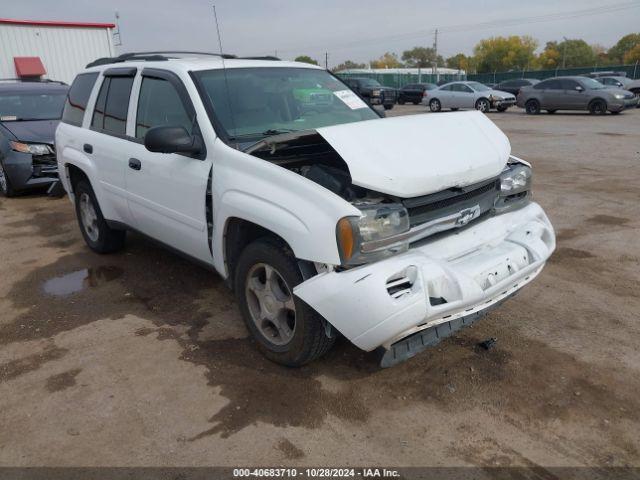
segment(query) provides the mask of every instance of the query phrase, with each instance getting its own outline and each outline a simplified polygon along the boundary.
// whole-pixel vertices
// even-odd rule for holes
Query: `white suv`
[[[509,140],[482,112],[382,118],[330,72],[304,63],[166,52],[162,54],[132,54],[94,62],[74,80],[56,137],[60,176],[76,211],[82,234],[91,249],[104,254],[123,248],[127,229],[143,233],[215,269],[234,291],[246,325],[267,357],[284,365],[299,366],[320,356],[330,348],[338,332],[365,351],[380,349],[382,366],[394,365],[478,318],[537,276],[555,247],[554,230],[540,206],[531,201],[531,165],[511,155]]]

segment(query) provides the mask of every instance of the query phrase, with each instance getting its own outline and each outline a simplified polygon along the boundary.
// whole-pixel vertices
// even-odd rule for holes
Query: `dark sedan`
[[[9,196],[21,191],[48,186],[57,181],[58,176],[54,142],[54,134],[61,116],[68,89],[66,85],[56,82],[32,82],[12,81],[10,82],[0,82],[0,193]]]
[[[417,106],[422,101],[425,90],[431,90],[437,88],[437,85],[430,83],[416,83],[414,84],[408,84],[404,86],[399,90],[398,99],[398,104],[402,105],[406,103],[412,103]]]
[[[512,94],[516,97],[520,90],[520,89],[527,86],[531,86],[537,84],[541,80],[535,79],[528,79],[523,78],[519,79],[505,80],[499,83],[495,88],[497,90],[504,91]]]

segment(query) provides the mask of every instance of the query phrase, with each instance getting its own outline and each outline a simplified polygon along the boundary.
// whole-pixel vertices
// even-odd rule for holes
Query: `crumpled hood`
[[[509,92],[492,89],[487,92],[483,92],[484,95],[489,96],[497,96],[505,98],[516,98],[514,97],[516,96]]]
[[[319,128],[317,132],[334,148],[347,164],[354,184],[379,192],[405,198],[420,196],[457,186],[466,186],[499,175],[505,166],[510,154],[510,144],[504,133],[481,112],[465,112],[428,114],[394,117]]]
[[[53,144],[56,127],[60,122],[57,120],[36,120],[32,121],[9,121],[3,122],[3,126],[13,134],[16,139],[24,142],[35,143]]]

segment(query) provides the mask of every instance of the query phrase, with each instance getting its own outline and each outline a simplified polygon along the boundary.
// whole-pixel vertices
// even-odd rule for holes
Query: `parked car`
[[[503,112],[516,103],[515,96],[509,93],[492,89],[478,82],[472,81],[458,81],[446,84],[434,90],[428,92],[427,96],[423,97],[423,104],[428,105],[432,112],[436,112],[440,111],[444,108],[448,108],[455,111],[461,108],[466,109],[474,108],[482,112],[487,112],[495,108],[498,112]]]
[[[613,88],[617,88],[621,89],[628,90],[628,86],[634,81],[626,77],[610,76],[603,76],[595,78],[598,82],[608,87]]]
[[[127,229],[137,230],[217,271],[234,291],[242,316],[259,349],[273,361],[296,367],[323,355],[340,333],[362,350],[382,349],[382,366],[391,366],[471,323],[537,277],[555,247],[554,231],[543,209],[531,199],[531,165],[511,154],[509,141],[493,122],[479,112],[383,118],[337,78],[321,68],[302,63],[213,57],[167,54],[122,56],[92,64],[75,78],[56,137],[60,175],[75,209],[83,238],[94,252],[111,253],[123,248]],[[298,108],[291,91],[307,81],[332,92],[336,99],[321,115]]]
[[[626,72],[622,71],[600,71],[598,72],[593,72],[583,75],[583,76],[596,79],[597,78],[607,76],[611,76],[626,77]]]
[[[428,90],[432,90],[438,87],[437,85],[430,83],[418,83],[414,84],[409,84],[404,86],[399,90],[398,97],[398,104],[412,103],[417,106],[422,101],[424,92]]]
[[[494,89],[510,93],[515,96],[516,96],[522,87],[527,86],[531,86],[537,84],[541,80],[535,79],[527,79],[524,78],[520,79],[516,79],[506,80],[498,84]]]
[[[396,102],[397,95],[395,89],[383,86],[376,80],[368,78],[348,78],[343,81],[355,92],[371,105],[382,105],[385,110],[391,110]]]
[[[61,115],[68,88],[65,84],[58,82],[26,82],[19,80],[0,81],[0,194],[11,196],[19,192],[37,188],[47,187],[57,180],[57,166],[54,145],[54,133]]]
[[[557,77],[545,80],[531,87],[523,87],[517,97],[518,106],[524,108],[528,114],[538,114],[543,109],[550,113],[554,113],[558,110],[586,110],[593,114],[603,114],[607,112],[618,113],[626,108],[635,107],[638,101],[634,94],[625,90],[606,87],[594,79],[581,76],[567,76],[565,77]]]
[[[639,100],[639,102],[636,107],[640,109],[640,79],[636,80],[634,80],[630,83],[628,84],[626,88],[627,90],[632,92]]]

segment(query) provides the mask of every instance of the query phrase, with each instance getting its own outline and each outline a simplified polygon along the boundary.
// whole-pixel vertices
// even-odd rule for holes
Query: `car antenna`
[[[232,106],[230,98],[230,94],[224,57],[218,20],[215,4],[213,4],[214,19],[215,19],[217,35],[221,59],[225,85],[226,95],[229,112],[231,118],[234,135],[235,136],[236,131],[235,118],[234,118]]]

